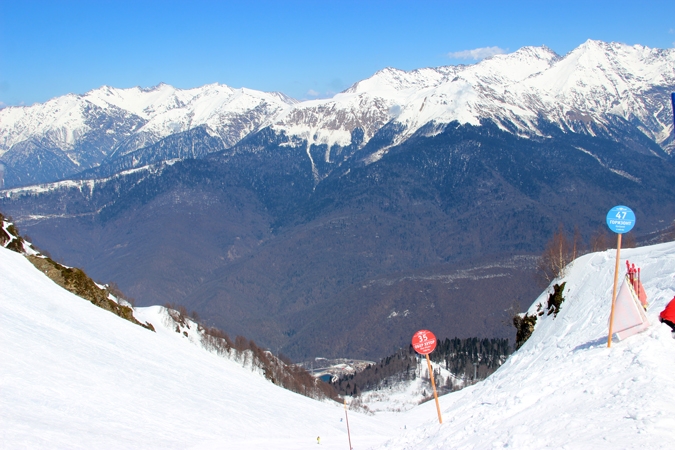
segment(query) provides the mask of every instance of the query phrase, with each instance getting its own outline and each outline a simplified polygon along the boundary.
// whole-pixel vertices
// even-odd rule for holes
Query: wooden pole
[[[609,322],[608,347],[609,348],[611,347],[613,330],[613,320],[617,290],[619,270],[620,251],[621,247],[622,234],[619,232],[617,239],[617,246],[616,257],[615,272],[612,299],[610,318]]]
[[[352,450],[351,440],[350,436],[350,432],[348,420],[347,408],[346,403],[346,399],[343,399],[344,405],[345,414],[346,418],[346,422],[348,433],[349,446],[349,450]]]
[[[429,372],[435,400],[437,411],[439,422],[439,424],[442,424],[442,418],[439,404],[437,392],[433,375],[433,371],[432,368],[428,354],[425,354],[428,365]]]

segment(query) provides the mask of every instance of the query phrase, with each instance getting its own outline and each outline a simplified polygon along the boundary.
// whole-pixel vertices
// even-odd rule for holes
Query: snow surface
[[[322,448],[348,448],[343,406],[328,402],[319,402],[283,390],[241,364],[199,348],[188,338],[164,326],[160,307],[137,308],[137,318],[154,323],[156,334],[123,320],[59,288],[20,255],[0,247],[0,405],[0,440],[6,448],[316,448],[316,437],[320,435]],[[533,335],[499,370],[483,382],[439,398],[444,422],[439,425],[433,400],[402,413],[381,412],[369,417],[350,410],[349,421],[353,448],[422,449],[564,448],[569,449],[670,449],[675,435],[675,342],[668,327],[658,322],[657,315],[675,294],[675,242],[622,251],[622,269],[626,258],[641,268],[642,280],[651,304],[647,315],[652,325],[647,331],[607,347],[607,327],[615,261],[615,250],[586,255],[575,261],[566,274],[565,300],[557,317],[542,315]],[[545,291],[529,308],[532,314],[549,293]]]
[[[429,379],[429,373],[426,360],[422,357],[418,359],[417,378],[411,381],[395,382],[375,390],[361,392],[359,399],[371,412],[403,412],[411,410],[424,401],[431,398],[433,403],[433,391]],[[445,368],[445,364],[431,362],[433,371],[439,374],[434,376],[437,389],[446,383],[448,378],[452,379],[453,383],[460,386],[466,384],[467,380],[457,377]]]
[[[238,363],[196,347],[188,338],[165,328],[158,307],[139,309],[138,319],[154,322],[156,333],[124,320],[61,289],[18,254],[0,247],[0,353],[3,362],[0,369],[0,446],[4,448],[162,448],[259,448],[296,449],[316,446],[316,437],[321,436],[321,445],[326,448],[345,448],[347,437],[343,406],[334,402],[319,402],[280,388]],[[354,413],[349,415],[352,432],[358,434],[359,447],[379,442],[392,433],[391,424]]]

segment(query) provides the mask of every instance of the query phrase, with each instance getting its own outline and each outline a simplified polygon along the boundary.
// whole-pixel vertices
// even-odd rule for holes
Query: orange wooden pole
[[[620,251],[621,247],[622,234],[619,232],[617,239],[617,246],[616,257],[615,272],[613,289],[611,309],[609,324],[608,345],[610,349],[612,341],[613,325],[613,320],[617,290],[619,270]]]
[[[350,433],[348,418],[347,410],[346,399],[343,398],[344,406],[346,421],[347,428],[348,432],[349,448],[351,450],[352,450],[352,447]]]
[[[426,358],[428,365],[429,372],[435,400],[437,411],[439,422],[439,424],[442,424],[442,418],[439,404],[437,392],[433,375],[433,371],[432,368],[428,354],[426,354]]]

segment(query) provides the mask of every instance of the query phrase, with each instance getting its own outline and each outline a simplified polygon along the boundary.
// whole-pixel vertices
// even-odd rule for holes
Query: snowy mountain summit
[[[124,169],[175,157],[198,157],[207,153],[229,149],[268,128],[285,145],[305,147],[318,181],[381,133],[390,137],[359,157],[368,162],[377,161],[390,147],[402,143],[417,133],[433,135],[452,122],[480,126],[485,120],[494,122],[502,129],[520,136],[547,138],[553,125],[558,130],[617,139],[625,132],[638,133],[669,154],[675,147],[669,92],[675,90],[675,49],[659,49],[589,40],[563,57],[546,47],[525,47],[513,53],[493,56],[476,64],[419,69],[407,72],[387,67],[330,99],[297,102],[281,94],[234,88],[217,84],[183,90],[163,84],[150,89],[117,89],[105,86],[83,95],[71,94],[28,107],[11,107],[0,110],[0,161],[5,165],[5,187],[57,180],[151,147],[170,136],[202,129],[203,136],[191,136],[182,152],[163,155],[160,147],[152,147],[153,157],[138,155],[122,165]],[[204,149],[195,150],[195,139],[213,138]],[[321,147],[321,152],[313,152],[311,147]]]
[[[405,131],[398,138],[399,142],[429,123],[445,124],[455,121],[479,125],[481,120],[491,119],[504,129],[517,133],[547,135],[540,122],[551,122],[561,129],[594,133],[609,133],[612,126],[622,121],[638,123],[648,137],[672,150],[672,118],[667,104],[669,91],[675,88],[675,49],[662,50],[589,40],[562,58],[546,47],[525,47],[511,54],[497,55],[471,66],[452,66],[406,72],[390,68],[382,70],[369,79],[357,83],[346,91],[329,100],[301,103],[293,107],[294,117],[277,119],[277,127],[290,130],[292,134],[299,134],[300,116],[307,125],[321,112],[324,119],[329,110],[336,119],[340,113],[356,122],[365,130],[366,142],[381,125],[391,122],[400,124]],[[340,133],[336,132],[325,138],[324,143],[346,145]],[[327,126],[307,128],[307,136],[322,132],[327,133]],[[348,132],[350,120],[343,120],[341,131]]]
[[[545,448],[598,449],[633,448],[666,449],[672,447],[675,407],[671,400],[675,395],[675,343],[668,327],[658,322],[658,314],[675,293],[675,243],[624,250],[621,255],[640,267],[650,306],[647,315],[652,326],[641,333],[607,347],[607,325],[615,263],[613,250],[585,255],[573,262],[565,277],[565,300],[557,315],[542,316],[532,336],[496,373],[478,384],[440,398],[443,423],[439,425],[433,401],[403,413],[379,413],[372,417],[349,411],[350,437],[347,432],[342,405],[312,400],[272,385],[258,373],[196,346],[185,336],[161,325],[157,307],[137,310],[142,319],[157,322],[157,334],[124,321],[59,288],[19,254],[0,247],[0,350],[5,362],[0,369],[2,407],[0,425],[3,442],[7,447],[92,448],[131,447],[140,448],[313,448],[320,436],[322,448],[344,448],[351,438],[353,448],[422,449],[453,448],[464,449],[493,448],[538,449]],[[529,311],[534,314],[549,293],[544,291]]]

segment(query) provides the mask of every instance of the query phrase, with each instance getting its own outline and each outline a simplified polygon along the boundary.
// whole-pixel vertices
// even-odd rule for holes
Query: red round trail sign
[[[420,330],[413,335],[412,341],[412,345],[415,351],[421,354],[426,355],[430,353],[435,349],[436,345],[436,339],[435,335],[431,332],[427,330]]]

